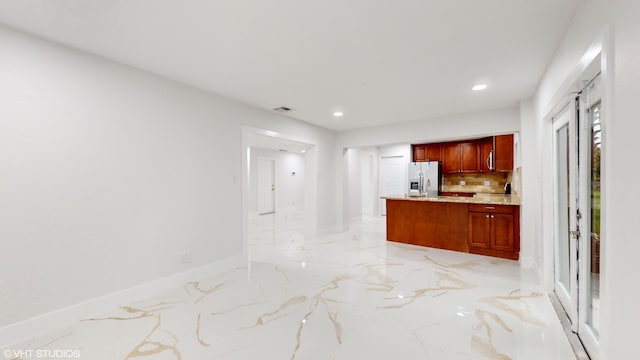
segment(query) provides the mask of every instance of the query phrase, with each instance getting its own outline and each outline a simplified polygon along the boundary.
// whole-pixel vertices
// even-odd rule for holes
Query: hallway
[[[250,259],[249,267],[237,268],[197,282],[191,282],[164,295],[124,306],[112,312],[81,321],[67,328],[14,347],[13,349],[45,349],[80,350],[81,359],[128,359],[140,357],[150,359],[409,359],[573,359],[573,353],[546,295],[534,282],[530,273],[520,270],[517,262],[467,254],[385,242],[384,217],[370,217],[343,233],[307,240],[301,234],[300,216],[272,214],[251,218]]]

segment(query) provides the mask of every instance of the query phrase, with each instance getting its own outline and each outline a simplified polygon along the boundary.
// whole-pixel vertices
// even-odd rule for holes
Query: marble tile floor
[[[251,217],[250,262],[247,266],[186,284],[164,295],[121,306],[108,313],[85,319],[51,334],[34,338],[12,348],[22,349],[77,350],[80,359],[469,359],[576,359],[544,291],[532,281],[533,276],[513,261],[386,242],[384,217],[369,217],[343,233],[310,239],[302,236],[302,216],[298,214],[273,215]]]

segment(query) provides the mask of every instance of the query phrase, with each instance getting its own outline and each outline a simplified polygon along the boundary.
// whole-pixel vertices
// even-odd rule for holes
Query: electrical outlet
[[[461,185],[459,186],[465,186],[466,184],[467,183],[463,180],[461,180],[459,184]]]
[[[484,181],[484,186],[488,186],[486,187],[490,186],[490,181]]]
[[[191,262],[191,254],[190,250],[185,250],[179,253],[179,263],[182,264],[186,264]]]

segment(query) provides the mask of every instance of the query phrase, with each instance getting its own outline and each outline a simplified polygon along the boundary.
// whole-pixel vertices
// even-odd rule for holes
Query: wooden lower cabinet
[[[515,220],[512,214],[492,214],[492,229],[491,248],[497,250],[502,251],[513,252],[515,248],[514,225]]]
[[[386,200],[387,240],[397,242],[457,251],[468,252],[467,235],[467,221],[468,205],[459,203],[400,200]]]
[[[468,212],[469,242],[469,247],[474,248],[489,249],[491,246],[491,235],[492,229],[490,215],[478,212]]]
[[[500,257],[517,260],[519,257],[519,206],[491,205],[469,205],[468,220],[469,231],[468,233],[469,251],[473,253]]]
[[[520,247],[519,240],[519,206],[503,205],[492,205],[440,202],[387,199],[387,240],[390,241],[437,248],[518,260]]]

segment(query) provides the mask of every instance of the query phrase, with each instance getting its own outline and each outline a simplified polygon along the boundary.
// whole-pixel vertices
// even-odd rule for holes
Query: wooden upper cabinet
[[[422,145],[413,145],[413,161],[416,162],[437,161],[441,161],[441,152],[440,148],[441,148],[440,144],[426,144]]]
[[[426,161],[442,161],[441,158],[441,145],[439,144],[428,144],[430,145],[426,145],[425,152],[426,157]]]
[[[416,162],[420,162],[425,161],[426,158],[425,145],[414,145],[413,150],[413,161]]]
[[[456,173],[460,172],[461,164],[461,152],[459,143],[449,143],[441,145],[442,165],[442,173]]]
[[[478,159],[478,147],[477,142],[473,141],[474,142],[449,143],[441,145],[442,165],[442,169],[443,173],[458,173],[465,172],[474,173],[479,172]]]
[[[512,171],[513,169],[514,161],[513,157],[514,147],[514,134],[507,135],[495,136],[495,154],[495,171]]]
[[[478,155],[479,157],[478,148],[478,143],[474,141],[472,142],[464,142],[460,144],[460,154],[461,158],[460,162],[461,164],[460,168],[460,172],[476,173],[479,172]]]
[[[479,146],[479,153],[480,151],[479,160],[479,167],[481,173],[485,173],[492,172],[495,166],[494,161],[495,161],[493,151],[493,137],[487,138],[480,141]]]
[[[507,135],[495,136],[477,140],[442,143],[413,145],[413,162],[438,161],[442,163],[442,173],[487,173],[497,171],[512,171],[514,163],[513,157],[514,141],[514,134]]]

